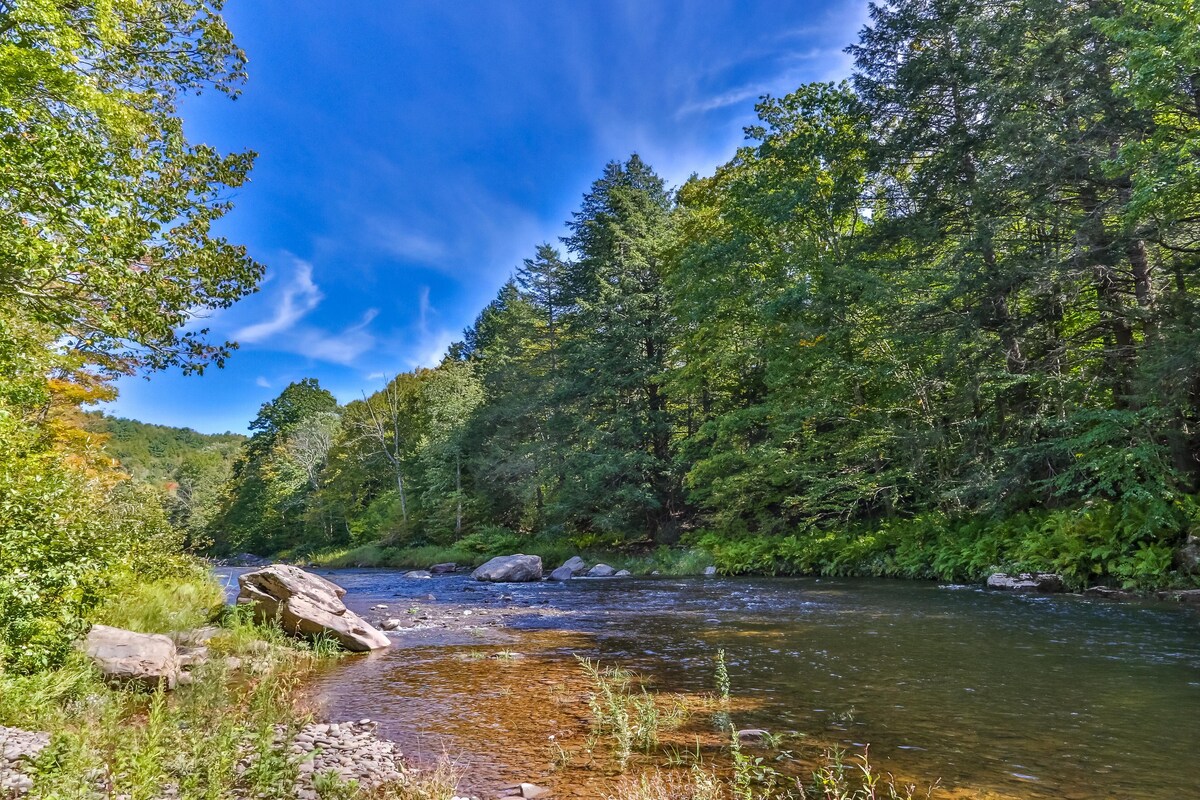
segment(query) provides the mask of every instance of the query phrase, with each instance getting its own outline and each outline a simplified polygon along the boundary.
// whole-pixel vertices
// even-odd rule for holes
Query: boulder
[[[1184,545],[1175,553],[1175,564],[1179,570],[1187,574],[1200,574],[1200,538],[1195,535],[1189,535]]]
[[[703,570],[703,575],[709,577],[717,575],[717,567],[709,565]]]
[[[614,568],[606,564],[600,563],[592,567],[586,574],[587,577],[611,577],[617,572]]]
[[[572,575],[579,575],[584,573],[588,569],[585,562],[580,556],[573,556],[565,561],[559,569],[566,568],[570,569]]]
[[[107,682],[119,685],[130,685],[153,690],[161,686],[174,690],[178,680],[180,669],[175,643],[167,635],[145,634],[98,624],[92,626],[81,647],[99,669]]]
[[[627,577],[631,576],[631,571],[623,569],[615,573],[613,577]]]
[[[403,577],[407,579],[429,579],[433,576],[430,571],[422,570],[415,570],[404,573]]]
[[[402,624],[401,620],[397,618],[388,618],[381,623],[380,627],[385,631],[391,631],[399,629]]]
[[[574,577],[575,574],[567,564],[553,570],[549,577],[554,581],[567,581]]]
[[[1062,592],[1064,588],[1063,579],[1055,573],[1023,573],[1013,576],[1003,573],[994,573],[987,578],[986,585],[988,589],[1029,592],[1050,593]]]
[[[432,574],[436,575],[443,574],[448,574],[456,572],[458,568],[458,564],[454,562],[445,562],[430,566],[428,571]]]
[[[388,647],[390,643],[387,637],[345,606],[341,599],[345,594],[345,590],[325,579],[296,567],[276,564],[238,577],[240,589],[237,603],[253,605],[257,621],[278,620],[283,630],[295,636],[310,637],[329,634],[348,650],[359,652]]]
[[[478,568],[471,574],[476,581],[497,582],[531,582],[540,580],[542,576],[542,561],[540,557],[535,555],[514,554],[507,556],[500,556],[493,558]]]

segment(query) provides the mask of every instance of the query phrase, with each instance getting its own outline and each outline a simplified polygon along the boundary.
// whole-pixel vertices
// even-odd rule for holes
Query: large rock
[[[586,563],[580,556],[573,556],[564,562],[559,569],[565,568],[570,570],[573,575],[579,575],[584,573],[587,569]]]
[[[575,574],[567,564],[553,570],[549,578],[554,581],[567,581],[574,577]]]
[[[325,579],[296,567],[278,564],[239,576],[240,591],[237,602],[254,606],[256,621],[278,620],[285,632],[302,637],[331,636],[348,650],[359,652],[389,647],[390,642],[387,637],[345,606],[341,599],[345,594],[345,590]]]
[[[540,580],[542,576],[542,561],[540,557],[535,555],[514,554],[514,555],[495,557],[478,568],[471,574],[476,581],[499,582],[531,582]]]
[[[443,574],[448,574],[456,572],[458,568],[458,564],[455,562],[442,562],[444,563],[435,564],[429,567],[429,572],[434,575]]]
[[[1200,574],[1200,537],[1189,535],[1184,545],[1175,553],[1175,565],[1183,572],[1187,574]]]
[[[161,685],[167,689],[174,689],[178,681],[180,666],[174,641],[166,635],[140,633],[99,624],[92,626],[81,647],[97,666],[107,682],[122,685],[131,685],[154,690]]]
[[[1027,592],[1054,593],[1063,592],[1064,586],[1061,576],[1054,573],[1021,573],[1017,575],[1009,575],[1005,573],[994,573],[987,578],[986,585],[988,589]]]
[[[606,564],[601,563],[595,565],[586,573],[587,577],[612,577],[616,572],[614,568]]]

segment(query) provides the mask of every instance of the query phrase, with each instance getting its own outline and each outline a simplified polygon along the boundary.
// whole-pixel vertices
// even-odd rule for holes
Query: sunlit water
[[[1200,740],[1200,614],[1156,603],[1120,604],[1068,596],[1023,596],[913,582],[815,579],[621,579],[509,585],[477,584],[460,575],[413,581],[387,569],[322,572],[347,588],[347,605],[371,618],[370,606],[385,602],[394,617],[450,604],[474,622],[516,605],[521,611],[506,626],[405,631],[388,652],[343,660],[316,679],[314,689],[330,719],[371,717],[416,759],[456,756],[468,775],[464,787],[490,795],[503,786],[526,780],[554,787],[557,796],[602,797],[613,779],[613,764],[582,754],[588,726],[585,683],[575,660],[576,654],[633,668],[659,692],[712,692],[714,652],[725,648],[734,697],[732,715],[736,727],[798,732],[806,736],[782,746],[798,751],[834,741],[852,749],[868,743],[874,764],[918,783],[940,779],[945,795],[1046,798],[1200,798],[1200,772],[1194,763]],[[686,751],[699,739],[705,760],[719,763],[711,718],[695,718],[667,744]],[[496,658],[504,650],[518,657]]]

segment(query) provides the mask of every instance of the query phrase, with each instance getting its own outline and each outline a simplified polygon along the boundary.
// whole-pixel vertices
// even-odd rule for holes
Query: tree
[[[252,153],[221,154],[210,147],[187,142],[177,110],[178,96],[211,87],[235,97],[245,60],[220,16],[221,0],[172,0],[154,4],[35,1],[0,4],[0,214],[0,248],[6,255],[0,274],[0,307],[5,315],[28,320],[112,373],[175,365],[197,372],[210,363],[222,364],[232,345],[208,342],[205,330],[181,330],[207,310],[226,307],[253,289],[263,270],[242,249],[211,233],[212,224],[231,208],[226,192],[243,184],[252,163]]]

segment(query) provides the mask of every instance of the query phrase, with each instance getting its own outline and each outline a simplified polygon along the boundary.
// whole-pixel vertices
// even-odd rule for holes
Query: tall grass
[[[178,580],[164,580],[141,584],[132,582],[125,586],[98,610],[95,621],[144,633],[166,633],[194,628],[214,621],[220,613],[225,600],[223,587],[209,574],[201,574],[188,579]]]

